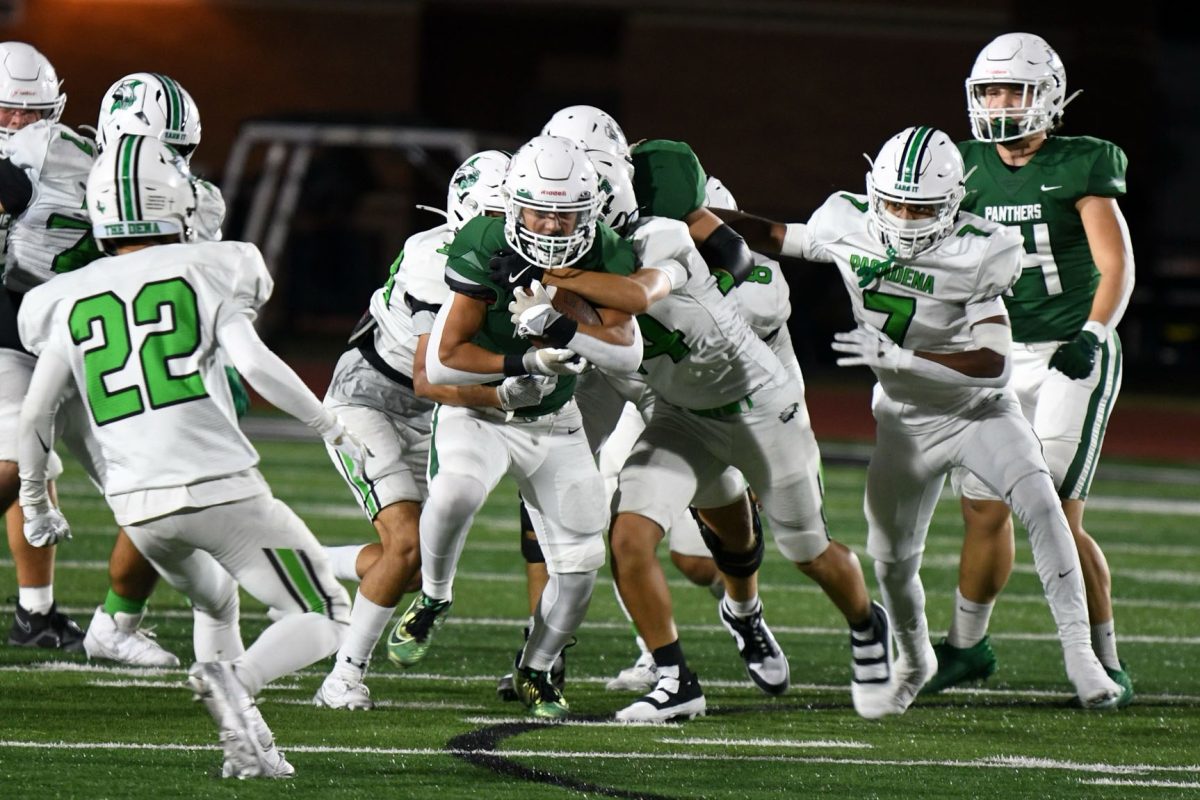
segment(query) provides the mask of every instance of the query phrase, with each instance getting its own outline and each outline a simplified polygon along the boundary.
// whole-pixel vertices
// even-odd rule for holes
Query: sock
[[[1112,670],[1120,670],[1121,668],[1117,652],[1115,632],[1115,620],[1109,620],[1108,622],[1091,626],[1091,638],[1093,650],[1103,665]]]
[[[759,597],[756,593],[752,598],[740,601],[726,595],[724,602],[726,606],[736,617],[743,618],[748,617],[757,612],[761,611],[762,605]]]
[[[534,616],[534,622],[520,659],[520,666],[533,670],[548,671],[563,649],[570,641],[586,614],[596,576],[596,571],[584,573],[550,573],[548,582],[543,592]]]
[[[275,679],[313,664],[335,652],[339,648],[347,627],[315,611],[289,615],[269,626],[235,663],[239,678],[250,694],[255,696],[265,686]]]
[[[655,649],[652,653],[655,663],[660,669],[674,666],[679,668],[680,676],[688,672],[685,657],[678,639],[671,643]]]
[[[374,649],[395,611],[395,606],[387,607],[374,603],[363,595],[361,589],[356,594],[350,613],[350,623],[343,642],[337,653],[334,672],[338,672],[349,678],[360,679],[364,675]]]
[[[920,660],[929,646],[929,636],[925,611],[925,593],[919,574],[922,557],[918,554],[902,561],[894,562],[875,561],[874,567],[883,602],[888,611],[892,630],[899,651],[912,665]]]
[[[139,615],[143,614],[148,603],[148,599],[139,600],[126,598],[116,593],[113,589],[109,587],[103,606],[104,612],[114,617],[119,613],[134,615]]]
[[[947,637],[947,642],[950,646],[961,649],[972,647],[983,639],[987,632],[991,614],[994,606],[994,601],[989,603],[977,603],[964,598],[960,591],[956,589],[955,607]]]
[[[359,581],[361,576],[357,575],[356,564],[358,556],[367,545],[362,544],[342,546],[328,546],[324,548],[329,559],[334,576],[339,580]]]
[[[36,587],[18,587],[18,602],[28,613],[44,615],[49,613],[54,604],[53,584]]]

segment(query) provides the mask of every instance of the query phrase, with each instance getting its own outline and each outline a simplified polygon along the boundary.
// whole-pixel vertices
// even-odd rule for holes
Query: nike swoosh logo
[[[31,633],[32,629],[31,624],[22,620],[18,616],[15,620],[16,624],[26,633]]]
[[[1068,570],[1067,571],[1058,573],[1058,576],[1060,579],[1065,577],[1075,570],[1072,568]]]
[[[530,269],[529,264],[520,271],[510,275],[509,280],[510,284],[517,284],[521,276]]]
[[[576,433],[581,430],[581,427],[577,427],[575,428],[568,428],[566,432],[567,432],[568,435],[572,435]]]
[[[1040,188],[1042,192],[1050,191],[1062,188],[1062,185],[1058,185],[1048,186],[1043,184]]]
[[[40,434],[40,432],[35,432],[40,445],[45,453],[49,453],[50,448],[43,439]]]

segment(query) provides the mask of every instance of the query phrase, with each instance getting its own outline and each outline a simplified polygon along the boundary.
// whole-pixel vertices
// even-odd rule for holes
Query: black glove
[[[1061,345],[1054,353],[1051,358],[1049,364],[1051,368],[1056,369],[1071,379],[1076,380],[1087,378],[1093,370],[1095,362],[1095,354],[1099,344],[1099,340],[1095,334],[1087,330],[1082,330],[1074,339]]]
[[[500,250],[489,260],[489,276],[493,282],[510,293],[517,287],[522,287],[528,289],[533,281],[542,281],[545,270],[528,262],[523,255],[509,250]]]

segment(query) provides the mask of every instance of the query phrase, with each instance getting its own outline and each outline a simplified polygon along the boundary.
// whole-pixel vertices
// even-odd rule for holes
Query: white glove
[[[578,375],[587,367],[587,361],[571,350],[563,348],[542,348],[528,350],[523,357],[523,365],[527,372],[534,375]]]
[[[512,324],[516,326],[520,324],[522,315],[525,310],[540,305],[551,306],[553,298],[557,291],[556,287],[546,287],[538,281],[533,281],[528,290],[518,286],[513,292],[514,300],[507,305],[510,312]]]
[[[897,372],[907,369],[912,365],[913,351],[902,348],[879,330],[868,324],[848,332],[836,333],[832,348],[835,352],[849,354],[836,360],[837,365],[844,367],[865,365],[871,367]]]
[[[73,538],[66,519],[58,509],[48,503],[34,505],[22,506],[24,521],[23,533],[29,544],[35,547],[47,547]]]
[[[351,431],[347,429],[341,419],[334,414],[335,423],[333,428],[326,433],[324,440],[340,454],[350,460],[352,473],[354,477],[364,480],[368,479],[366,472],[366,459],[372,454],[368,446]]]
[[[521,408],[536,406],[555,389],[557,381],[556,377],[537,375],[509,376],[497,388],[501,409],[511,411]]]
[[[516,327],[517,334],[525,338],[534,337],[542,337],[546,335],[546,330],[563,315],[548,304],[539,304],[525,309],[520,313]]]

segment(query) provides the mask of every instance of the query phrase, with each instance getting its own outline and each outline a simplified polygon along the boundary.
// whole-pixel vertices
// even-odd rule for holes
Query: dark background
[[[485,146],[514,147],[537,133],[555,109],[578,102],[597,105],[615,116],[629,137],[688,140],[708,171],[727,183],[743,207],[782,220],[803,220],[834,189],[863,191],[864,151],[874,154],[889,135],[911,124],[933,124],[959,139],[968,137],[963,82],[980,47],[1001,32],[1026,30],[1047,38],[1067,64],[1068,91],[1085,90],[1069,108],[1063,134],[1086,134],[1116,141],[1129,154],[1128,197],[1120,201],[1131,230],[1137,264],[1137,292],[1120,328],[1127,358],[1126,391],[1192,393],[1200,384],[1200,234],[1191,188],[1200,185],[1200,35],[1173,3],[1143,2],[1122,5],[1037,2],[809,2],[805,0],[506,0],[502,2],[439,0],[31,0],[0,4],[0,36],[32,42],[54,62],[69,96],[64,123],[93,125],[103,91],[122,74],[139,70],[167,72],[190,90],[202,113],[204,136],[192,168],[237,195],[226,224],[226,237],[239,238],[264,156],[257,151],[237,188],[225,181],[226,159],[242,124],[250,120],[351,122],[473,130]],[[446,153],[405,154],[392,150],[317,148],[301,187],[299,207],[276,271],[278,286],[265,329],[272,345],[291,358],[310,357],[332,367],[332,358],[407,236],[440,222],[414,204],[445,206],[445,183],[457,160]],[[811,380],[839,380],[828,346],[834,331],[849,325],[848,304],[835,272],[789,263],[797,350]]]

